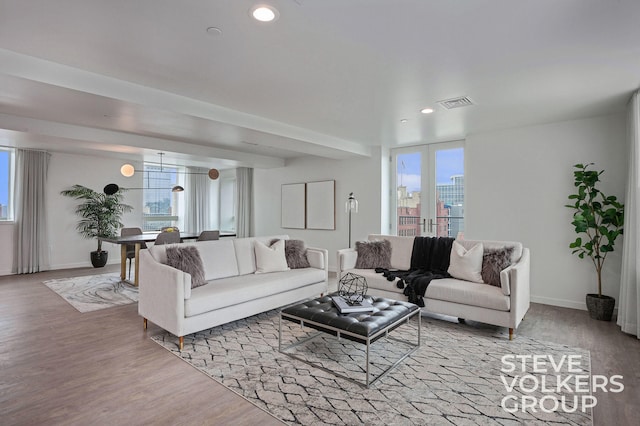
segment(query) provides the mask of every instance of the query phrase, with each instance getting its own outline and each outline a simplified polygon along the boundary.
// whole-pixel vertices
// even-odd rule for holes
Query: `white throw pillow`
[[[255,241],[256,274],[272,272],[285,271],[290,269],[287,264],[285,253],[285,240],[279,240],[270,247],[259,241]]]
[[[450,265],[448,269],[448,273],[455,278],[478,283],[484,283],[482,277],[482,266],[484,249],[482,243],[478,243],[468,250],[464,248],[461,244],[456,241],[454,241],[452,246],[450,258]]]

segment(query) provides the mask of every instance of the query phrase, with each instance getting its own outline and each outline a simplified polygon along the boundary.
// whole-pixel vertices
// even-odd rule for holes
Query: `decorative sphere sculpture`
[[[343,297],[348,301],[358,304],[362,302],[368,291],[368,285],[365,277],[348,272],[339,279],[339,295]]]

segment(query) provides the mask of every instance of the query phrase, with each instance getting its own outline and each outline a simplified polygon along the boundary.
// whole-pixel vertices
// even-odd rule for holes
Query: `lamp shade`
[[[130,164],[127,163],[127,164],[122,165],[120,170],[122,175],[126,177],[130,177],[134,175],[135,171],[134,166]]]
[[[345,212],[349,212],[348,213],[352,212],[357,213],[358,211],[358,202],[353,193],[354,192],[351,192],[345,204]]]
[[[119,188],[119,186],[118,185],[114,183],[109,183],[111,184],[108,184],[104,187],[103,192],[107,195],[113,195],[118,192]]]
[[[208,175],[211,180],[216,180],[219,176],[219,171],[216,169],[213,168],[208,171]]]

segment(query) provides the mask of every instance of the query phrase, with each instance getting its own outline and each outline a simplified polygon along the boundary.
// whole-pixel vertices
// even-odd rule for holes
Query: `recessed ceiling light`
[[[279,12],[273,6],[262,4],[258,4],[260,5],[256,5],[250,9],[250,13],[253,18],[261,22],[271,22],[277,20],[279,17]]]
[[[401,123],[405,123],[408,122],[408,119],[405,118],[400,120]]]
[[[430,114],[434,112],[435,111],[431,108],[426,107],[428,108],[423,108],[420,112],[424,114]]]

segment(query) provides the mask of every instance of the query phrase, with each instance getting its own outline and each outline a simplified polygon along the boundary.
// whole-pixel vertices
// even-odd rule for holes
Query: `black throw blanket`
[[[390,281],[400,278],[397,284],[399,288],[404,288],[404,293],[408,298],[409,302],[417,304],[419,306],[424,307],[424,303],[423,298],[428,286],[433,279],[446,278],[451,277],[447,272],[449,265],[451,249],[454,239],[446,237],[415,237],[413,246],[410,266],[410,270],[406,271],[394,271],[378,268],[375,272],[382,272],[385,277]]]

